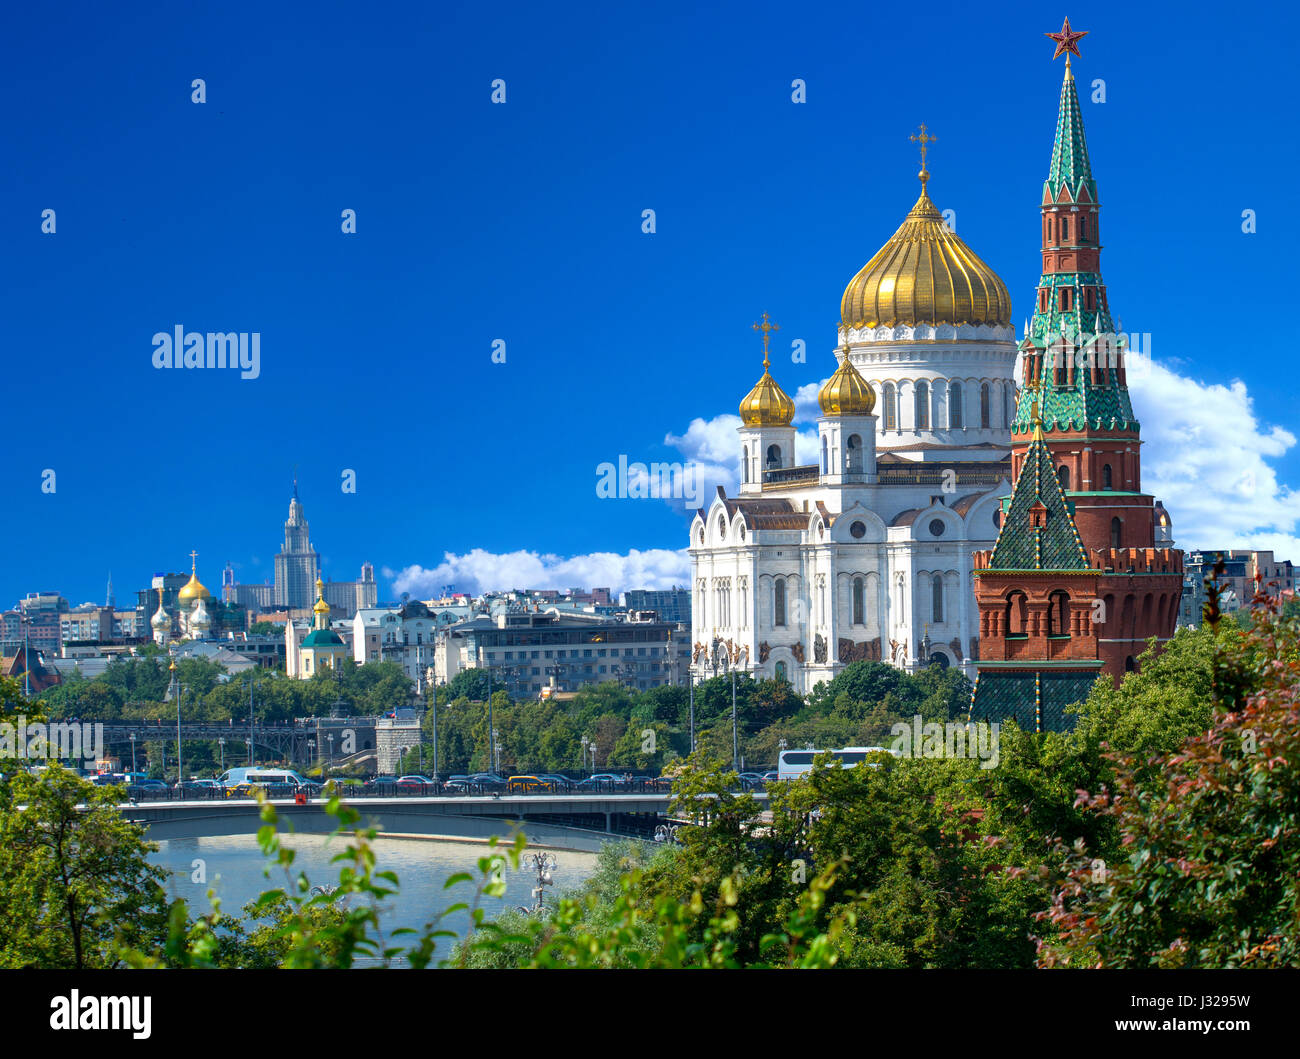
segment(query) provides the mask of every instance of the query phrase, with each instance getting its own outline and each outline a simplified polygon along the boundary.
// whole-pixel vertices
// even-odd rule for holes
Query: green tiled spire
[[[988,569],[1033,571],[1086,570],[1091,568],[1069,506],[1059,484],[1054,463],[1040,430],[1036,428],[1010,499]]]
[[[1046,184],[1054,200],[1058,197],[1062,186],[1068,187],[1074,200],[1080,199],[1080,189],[1086,186],[1090,200],[1096,202],[1097,190],[1092,175],[1079,103],[1072,72],[1067,62],[1061,93],[1055,139],[1049,173]]]

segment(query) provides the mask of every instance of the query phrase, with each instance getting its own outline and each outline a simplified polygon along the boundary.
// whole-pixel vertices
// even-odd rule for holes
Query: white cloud
[[[685,550],[660,549],[632,550],[625,554],[602,552],[567,557],[524,550],[507,553],[492,553],[478,548],[464,554],[444,553],[443,561],[431,569],[412,564],[399,571],[384,569],[384,576],[393,580],[395,593],[407,592],[421,598],[440,595],[444,585],[454,585],[457,592],[476,594],[483,591],[533,588],[556,589],[608,587],[616,594],[630,588],[664,589],[690,585],[689,559]]]
[[[1176,540],[1183,548],[1228,547],[1274,550],[1279,558],[1300,559],[1300,492],[1281,481],[1268,460],[1281,457],[1298,442],[1295,434],[1279,426],[1263,424],[1256,418],[1245,383],[1235,379],[1228,385],[1206,383],[1177,373],[1164,363],[1145,360],[1128,375],[1135,411],[1142,426],[1143,489],[1161,499],[1172,516]]]

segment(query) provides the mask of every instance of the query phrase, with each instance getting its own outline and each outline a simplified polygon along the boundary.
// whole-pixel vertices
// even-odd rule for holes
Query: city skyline
[[[271,580],[295,464],[324,576],[343,581],[373,560],[385,600],[454,582],[462,590],[608,585],[616,591],[687,584],[687,503],[598,497],[601,464],[693,461],[705,468],[704,492],[736,486],[734,413],[762,358],[749,324],[767,311],[781,326],[772,372],[796,401],[801,438],[809,435],[818,386],[830,374],[839,294],[915,197],[915,126],[929,124],[933,199],[1009,286],[1014,320],[1028,316],[1039,271],[1036,210],[1060,71],[1041,36],[1060,20],[1023,4],[992,21],[979,12],[812,11],[794,27],[775,9],[663,10],[660,20],[625,12],[545,17],[520,7],[488,36],[480,15],[452,10],[393,40],[380,20],[348,11],[349,41],[317,32],[287,54],[244,46],[237,19],[84,15],[52,56],[10,47],[10,92],[29,101],[10,118],[15,167],[3,177],[11,426],[4,478],[11,516],[0,601],[53,589],[74,603],[101,598],[110,569],[122,596],[198,551],[203,580],[215,586],[228,560],[244,584]],[[1268,173],[1287,168],[1297,146],[1270,131],[1286,126],[1283,39],[1261,17],[1213,27],[1213,52],[1237,71],[1231,82],[1215,79],[1205,23],[1100,4],[1073,19],[1088,35],[1075,66],[1092,149],[1106,164],[1107,277],[1115,315],[1154,343],[1155,365],[1131,386],[1143,428],[1145,485],[1167,503],[1179,547],[1272,547],[1280,557],[1298,556],[1294,409],[1272,377],[1285,362],[1283,331],[1242,326],[1289,298],[1288,215]],[[259,336],[257,373],[155,369],[153,337],[185,330]],[[906,48],[828,51],[824,40],[843,31],[890,41],[925,39],[925,66]],[[288,34],[288,15],[265,14],[264,39]],[[193,78],[204,78],[206,103],[191,103]],[[642,210],[655,209],[656,233],[642,233]],[[356,210],[356,233],[343,234],[342,210]],[[44,209],[56,210],[56,232],[41,233]],[[495,78],[505,79],[506,103],[491,103]],[[791,361],[792,341],[806,343],[806,362]],[[906,100],[880,108],[904,84]]]

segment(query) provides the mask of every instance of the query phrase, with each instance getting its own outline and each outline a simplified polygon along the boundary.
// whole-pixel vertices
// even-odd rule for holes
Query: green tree
[[[55,764],[35,776],[19,771],[6,786],[0,808],[0,950],[0,967],[36,966],[82,969],[119,966],[121,946],[161,948],[167,933],[167,905],[161,882],[165,874],[146,860],[155,847],[143,839],[141,827],[124,821],[116,805],[116,789],[94,786]]]

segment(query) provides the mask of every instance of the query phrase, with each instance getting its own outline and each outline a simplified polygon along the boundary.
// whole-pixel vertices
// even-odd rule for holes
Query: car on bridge
[[[412,774],[399,777],[396,782],[396,789],[399,794],[436,794],[440,785],[430,778],[425,776]]]
[[[581,791],[597,791],[618,789],[628,786],[626,776],[619,774],[603,773],[605,774],[595,774],[577,783],[575,788]]]
[[[574,787],[574,781],[567,777],[557,774],[538,774],[538,778],[549,783],[551,792],[570,792]]]
[[[512,775],[507,782],[507,790],[512,793],[532,793],[549,792],[554,788],[552,782],[537,775]]]

